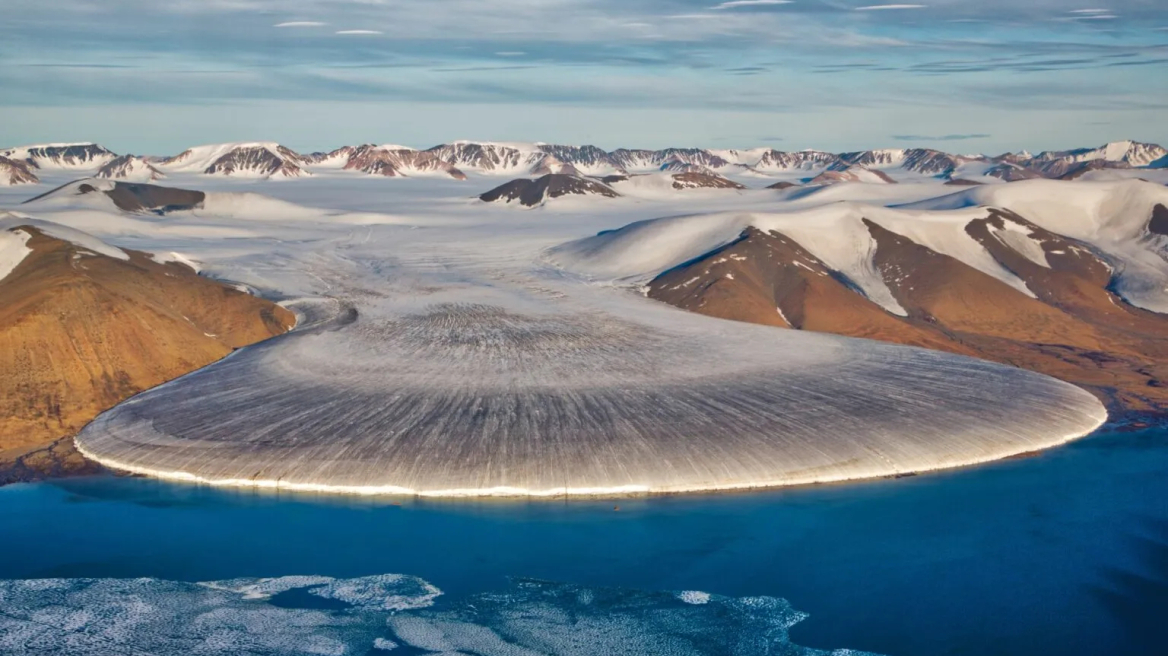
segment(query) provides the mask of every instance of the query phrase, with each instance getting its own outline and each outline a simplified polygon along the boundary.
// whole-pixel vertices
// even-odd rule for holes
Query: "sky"
[[[964,153],[1071,148],[1127,138],[1168,144],[1168,2],[1161,0],[929,0],[875,5],[875,0],[225,0],[6,0],[0,28],[0,145],[93,140],[121,153],[171,154],[201,142],[272,140],[306,152],[359,143],[395,143],[423,147],[457,139],[537,141],[617,147],[771,147],[783,150],[924,146]]]

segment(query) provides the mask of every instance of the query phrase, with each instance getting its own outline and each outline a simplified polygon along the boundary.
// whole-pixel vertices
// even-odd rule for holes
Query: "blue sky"
[[[1062,148],[1126,138],[1168,143],[1168,3],[1163,0],[922,0],[894,5],[862,0],[112,0],[6,0],[0,38],[0,144],[95,139],[120,152],[166,154],[198,142],[274,139],[301,150],[325,149],[348,143],[387,142],[424,146],[459,138],[591,143],[607,148],[680,146],[854,149],[912,144],[967,152]]]

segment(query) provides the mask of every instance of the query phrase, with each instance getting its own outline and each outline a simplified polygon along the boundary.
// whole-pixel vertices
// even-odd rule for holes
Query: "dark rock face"
[[[787,181],[781,181],[767,186],[766,188],[769,189],[783,190],[797,187],[802,186],[796,183]]]
[[[1110,162],[1103,160],[1091,160],[1091,161],[1069,164],[1061,162],[1045,171],[1048,177],[1055,177],[1062,180],[1074,180],[1091,171],[1107,169],[1127,169],[1132,168],[1128,164],[1120,162]]]
[[[685,172],[673,174],[673,188],[678,189],[703,188],[732,189],[745,189],[745,186],[710,172]]]
[[[203,191],[181,189],[147,184],[117,182],[114,189],[103,192],[111,198],[119,209],[130,212],[150,211],[161,214],[168,212],[195,209],[201,207],[206,195]]]
[[[115,157],[114,153],[97,144],[77,144],[62,146],[42,146],[28,149],[27,163],[33,168],[39,168],[42,161],[59,165],[68,166],[96,165],[109,158]]]
[[[1148,227],[1148,231],[1153,234],[1160,235],[1168,235],[1168,207],[1159,204],[1154,207],[1152,216],[1149,221]]]
[[[985,172],[986,176],[998,178],[1006,182],[1040,178],[1044,177],[1042,174],[1024,166],[1011,162],[1004,161],[992,167]]]
[[[406,149],[389,149],[372,145],[363,145],[352,150],[344,167],[345,170],[357,170],[374,175],[389,177],[407,176],[411,171],[444,173],[455,179],[466,180],[466,175],[450,163],[441,159],[432,152]]]
[[[958,178],[949,180],[944,183],[947,186],[982,186],[984,183],[973,180]]]
[[[518,149],[505,146],[471,143],[456,143],[436,146],[425,151],[430,153],[454,166],[464,166],[488,171],[502,169],[508,169],[517,167],[522,163],[523,155]]]
[[[882,171],[875,169],[871,169],[858,165],[852,165],[839,170],[830,170],[826,171],[807,182],[811,185],[828,185],[843,182],[880,182],[888,184],[896,184],[895,180]]]
[[[205,193],[201,191],[189,190],[139,183],[115,182],[113,189],[100,191],[109,197],[119,209],[129,212],[150,212],[161,214],[173,211],[180,211],[200,208],[205,199]],[[83,183],[76,188],[79,194],[99,193],[99,188],[87,183]],[[24,202],[29,203],[51,196],[65,187],[58,188]]]
[[[759,170],[775,169],[786,170],[814,170],[830,167],[839,161],[839,157],[835,154],[818,151],[785,152],[772,149],[763,154],[762,159],[753,167]]]
[[[150,179],[154,180],[165,177],[163,173],[143,159],[130,154],[126,154],[119,157],[102,166],[94,177],[109,179],[115,179],[128,177],[142,171],[148,174]]]
[[[19,160],[15,160],[4,157],[0,157],[0,179],[8,185],[29,184],[36,184],[40,182],[39,178],[31,171],[27,162]]]
[[[571,194],[576,195],[593,195],[605,197],[619,197],[618,193],[600,181],[584,177],[561,174],[548,174],[536,179],[514,179],[479,196],[484,202],[494,202],[498,201],[509,202],[516,200],[522,205],[532,207],[539,205],[548,199]]]
[[[598,147],[592,145],[572,146],[546,144],[539,147],[541,151],[550,155],[559,161],[576,167],[595,168],[610,167],[618,171],[623,170],[621,166],[615,162],[609,153]]]
[[[290,151],[282,157],[263,147],[242,147],[234,150],[220,157],[213,162],[203,172],[207,174],[215,174],[232,175],[241,172],[257,173],[265,176],[280,175],[287,177],[298,177],[304,173],[294,160],[300,158]]]

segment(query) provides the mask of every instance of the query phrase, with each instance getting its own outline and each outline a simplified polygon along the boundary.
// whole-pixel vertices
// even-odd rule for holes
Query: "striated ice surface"
[[[399,313],[343,311],[333,319],[237,353],[223,361],[134,398],[97,418],[77,439],[84,453],[122,469],[216,483],[364,493],[553,495],[664,492],[768,486],[861,478],[950,467],[1054,445],[1093,430],[1106,416],[1096,399],[1071,385],[1018,369],[924,350],[722,322],[630,298],[630,313],[618,303],[588,311],[574,304],[526,305],[483,289],[479,304],[427,301]]]
[[[516,211],[466,199],[465,187],[437,182],[386,185],[324,177],[298,185],[275,185],[279,200],[207,188],[225,200],[196,212],[153,217],[115,215],[90,207],[40,207],[46,219],[92,232],[118,245],[156,253],[178,251],[201,263],[203,275],[237,281],[280,297],[301,316],[298,329],[136,397],[100,416],[76,438],[83,453],[114,468],[156,476],[225,485],[371,494],[558,496],[732,489],[855,479],[962,466],[1053,446],[1090,432],[1106,418],[1104,408],[1084,390],[1015,368],[899,346],[711,319],[656,303],[631,288],[549,265],[548,248],[643,218],[723,205],[725,196],[659,203],[569,204],[562,210]],[[752,212],[775,202],[770,193],[739,199]]]
[[[388,652],[489,656],[565,656],[605,654],[615,656],[685,656],[702,654],[820,656],[862,656],[851,650],[828,652],[799,647],[788,640],[788,629],[806,617],[782,599],[769,597],[732,598],[693,592],[683,594],[704,595],[700,603],[687,602],[675,593],[604,589],[522,580],[506,591],[480,594],[443,608],[433,604],[438,588],[414,576],[386,575],[348,579],[313,576],[192,583],[147,579],[57,579],[0,581],[0,653],[13,656],[40,654],[103,655],[107,654],[196,655],[341,656]],[[251,594],[259,588],[275,594],[347,589],[378,590],[356,602],[322,608],[303,598]]]

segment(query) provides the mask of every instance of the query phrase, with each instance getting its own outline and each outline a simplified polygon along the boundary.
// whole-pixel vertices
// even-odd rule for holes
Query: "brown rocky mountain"
[[[458,180],[466,180],[466,175],[456,167],[441,159],[432,152],[401,148],[389,148],[371,145],[363,145],[352,150],[343,168],[347,170],[358,170],[370,174],[391,177],[406,176],[416,173],[442,173]],[[327,157],[338,156],[335,152]]]
[[[479,196],[484,202],[505,202],[518,201],[521,205],[532,207],[542,204],[548,199],[568,195],[589,195],[605,197],[619,197],[618,193],[602,182],[594,179],[579,176],[563,174],[548,174],[536,179],[518,179],[510,181]]]
[[[672,175],[673,181],[672,186],[676,189],[711,188],[728,189],[747,189],[744,185],[735,182],[711,172],[690,171],[688,172],[676,173]]]
[[[29,165],[24,161],[11,159],[0,156],[0,185],[8,186],[26,184],[36,184],[40,182],[39,178],[31,171]]]
[[[92,143],[75,143],[73,144],[50,144],[19,147],[0,150],[0,156],[25,162],[31,168],[80,168],[100,166],[115,158],[115,154],[102,146]]]
[[[869,169],[862,166],[850,166],[839,170],[827,170],[808,181],[808,185],[828,185],[843,182],[859,182],[893,184],[897,182],[886,173],[876,169]]]
[[[132,395],[220,359],[235,349],[287,331],[295,321],[288,310],[202,276],[181,263],[160,263],[145,253],[111,248],[87,236],[79,242],[67,237],[74,232],[40,222],[8,219],[5,230],[24,233],[29,252],[0,282],[0,479],[23,476],[22,472],[82,465],[67,439],[97,414]]]
[[[119,157],[102,166],[96,173],[94,177],[109,179],[132,179],[144,181],[155,181],[166,177],[164,173],[155,167],[144,158],[128,154]]]
[[[913,345],[983,358],[1045,373],[1090,389],[1115,409],[1164,412],[1168,407],[1168,317],[1131,306],[1109,290],[1112,268],[1088,246],[1039,227],[1012,213],[994,209],[986,218],[971,220],[965,229],[1003,267],[1023,281],[1033,297],[957,259],[935,251],[868,219],[863,221],[876,244],[874,262],[883,281],[908,316],[893,315],[864,296],[850,281],[818,260],[795,241],[780,233],[748,228],[736,242],[661,275],[649,284],[648,296],[688,310],[727,319]],[[1160,205],[1149,219],[1149,232],[1168,231],[1168,208]],[[1041,252],[1023,246],[1018,236],[1040,245]]]

